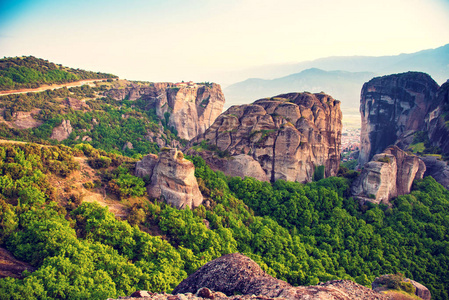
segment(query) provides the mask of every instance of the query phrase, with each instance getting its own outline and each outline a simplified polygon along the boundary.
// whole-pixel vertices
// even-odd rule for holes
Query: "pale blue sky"
[[[261,65],[297,62],[330,56],[351,55],[392,55],[439,47],[449,42],[449,4],[447,0],[316,0],[312,1],[290,0],[225,0],[221,1],[207,0],[180,1],[176,0],[121,1],[111,0],[48,0],[16,1],[0,0],[0,57],[9,56],[31,55],[72,67],[113,73],[127,79],[157,81],[177,81],[181,80],[216,81],[226,80],[223,74]],[[243,80],[236,75],[235,81]]]

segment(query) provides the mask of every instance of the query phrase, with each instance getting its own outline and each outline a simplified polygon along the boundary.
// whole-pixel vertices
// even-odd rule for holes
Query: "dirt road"
[[[94,85],[95,82],[106,80],[104,79],[93,79],[91,80],[84,80],[68,83],[57,85],[44,85],[38,88],[32,89],[8,90],[10,91],[0,91],[0,96],[7,95],[18,94],[22,94],[30,92],[41,92],[47,90],[52,90],[61,88],[66,87],[75,87],[85,85],[95,86]]]

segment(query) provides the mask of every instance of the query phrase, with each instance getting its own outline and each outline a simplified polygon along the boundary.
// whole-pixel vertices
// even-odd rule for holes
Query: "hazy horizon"
[[[234,82],[241,80],[246,70],[263,66],[303,62],[331,56],[378,56],[410,53],[442,46],[449,43],[449,2],[444,0],[397,0],[361,1],[349,0],[337,1],[319,0],[312,3],[308,1],[260,1],[252,0],[206,1],[181,1],[177,0],[157,1],[80,1],[28,0],[24,1],[2,1],[0,5],[0,56],[11,56],[32,55],[71,67],[112,73],[126,79],[152,81],[214,81],[220,83],[230,83],[226,76],[236,73]]]

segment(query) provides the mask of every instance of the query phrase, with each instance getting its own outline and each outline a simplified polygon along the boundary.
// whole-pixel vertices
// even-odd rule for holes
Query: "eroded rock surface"
[[[200,149],[195,153],[202,156],[211,167],[232,176],[250,176],[272,181],[280,179],[299,182],[310,181],[317,166],[325,166],[325,177],[336,175],[339,166],[342,122],[342,114],[340,108],[340,102],[323,93],[316,94],[306,93],[289,93],[270,98],[257,100],[253,104],[237,106],[233,106],[218,117],[210,128],[203,134],[191,141],[190,146],[199,144],[203,141],[209,145],[207,149]],[[238,165],[245,160],[249,170],[235,170],[233,165]],[[199,148],[192,147],[188,153],[195,152]],[[256,167],[253,162],[257,162],[261,167]]]
[[[188,207],[193,208],[197,207],[203,202],[203,197],[199,189],[194,173],[195,169],[192,162],[184,158],[182,152],[175,149],[170,149],[166,148],[161,151],[158,156],[151,154],[146,156],[140,161],[136,163],[136,175],[142,177],[147,176],[152,180],[147,189],[149,197],[161,199],[179,209]]]
[[[58,126],[53,129],[50,139],[55,139],[60,142],[61,141],[67,139],[73,130],[69,120],[63,120],[61,125]]]
[[[186,84],[160,83],[154,83],[150,85],[141,85],[133,84],[123,89],[112,89],[106,92],[106,95],[118,100],[128,99],[133,101],[142,98],[147,104],[146,109],[155,109],[157,116],[163,120],[167,121],[169,127],[173,127],[177,132],[179,137],[184,139],[189,140],[202,133],[208,128],[221,113],[224,105],[225,99],[221,89],[220,85],[214,83],[208,84],[196,84],[192,83]]]
[[[439,86],[430,76],[424,73],[414,72],[406,72],[408,73],[397,74],[374,78],[365,84],[362,89],[361,96],[360,110],[362,119],[361,126],[361,147],[359,159],[359,165],[362,166],[369,161],[376,154],[380,153],[387,147],[391,145],[401,143],[401,148],[405,149],[413,140],[413,136],[416,131],[421,131],[426,129],[426,116],[434,103],[435,97]]]
[[[410,193],[411,186],[414,179],[422,179],[426,169],[424,162],[418,157],[414,155],[410,155],[400,149],[396,146],[391,146],[381,153],[375,155],[370,162],[366,163],[361,173],[353,183],[351,190],[354,196],[362,200],[372,202],[377,204],[382,203],[388,204],[390,199],[397,196]]]

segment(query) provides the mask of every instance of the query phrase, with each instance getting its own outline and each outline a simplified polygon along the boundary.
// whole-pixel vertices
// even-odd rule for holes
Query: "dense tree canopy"
[[[267,273],[296,285],[307,285],[334,279],[351,279],[367,286],[378,275],[400,272],[426,285],[431,291],[434,299],[448,299],[449,239],[449,193],[430,177],[415,183],[412,194],[395,198],[392,206],[360,205],[348,196],[349,178],[334,177],[307,184],[279,181],[272,184],[251,179],[229,178],[222,173],[212,171],[200,157],[191,158],[196,166],[195,172],[200,188],[209,204],[192,210],[178,210],[166,204],[142,196],[142,181],[133,177],[126,159],[83,144],[73,148],[26,145],[0,145],[0,243],[20,259],[29,263],[36,268],[36,272],[24,274],[24,279],[5,278],[0,280],[0,295],[6,299],[76,298],[102,299],[127,295],[138,289],[169,292],[183,279],[207,262],[226,253],[241,252],[255,260]],[[93,158],[102,156],[111,159],[108,165],[95,165],[101,173],[105,185],[117,184],[122,200],[128,197],[141,197],[144,201],[131,207],[127,221],[117,219],[106,208],[94,203],[83,203],[76,207],[65,207],[54,195],[54,191],[48,181],[49,174],[67,175],[78,167],[73,157],[76,153]]]

